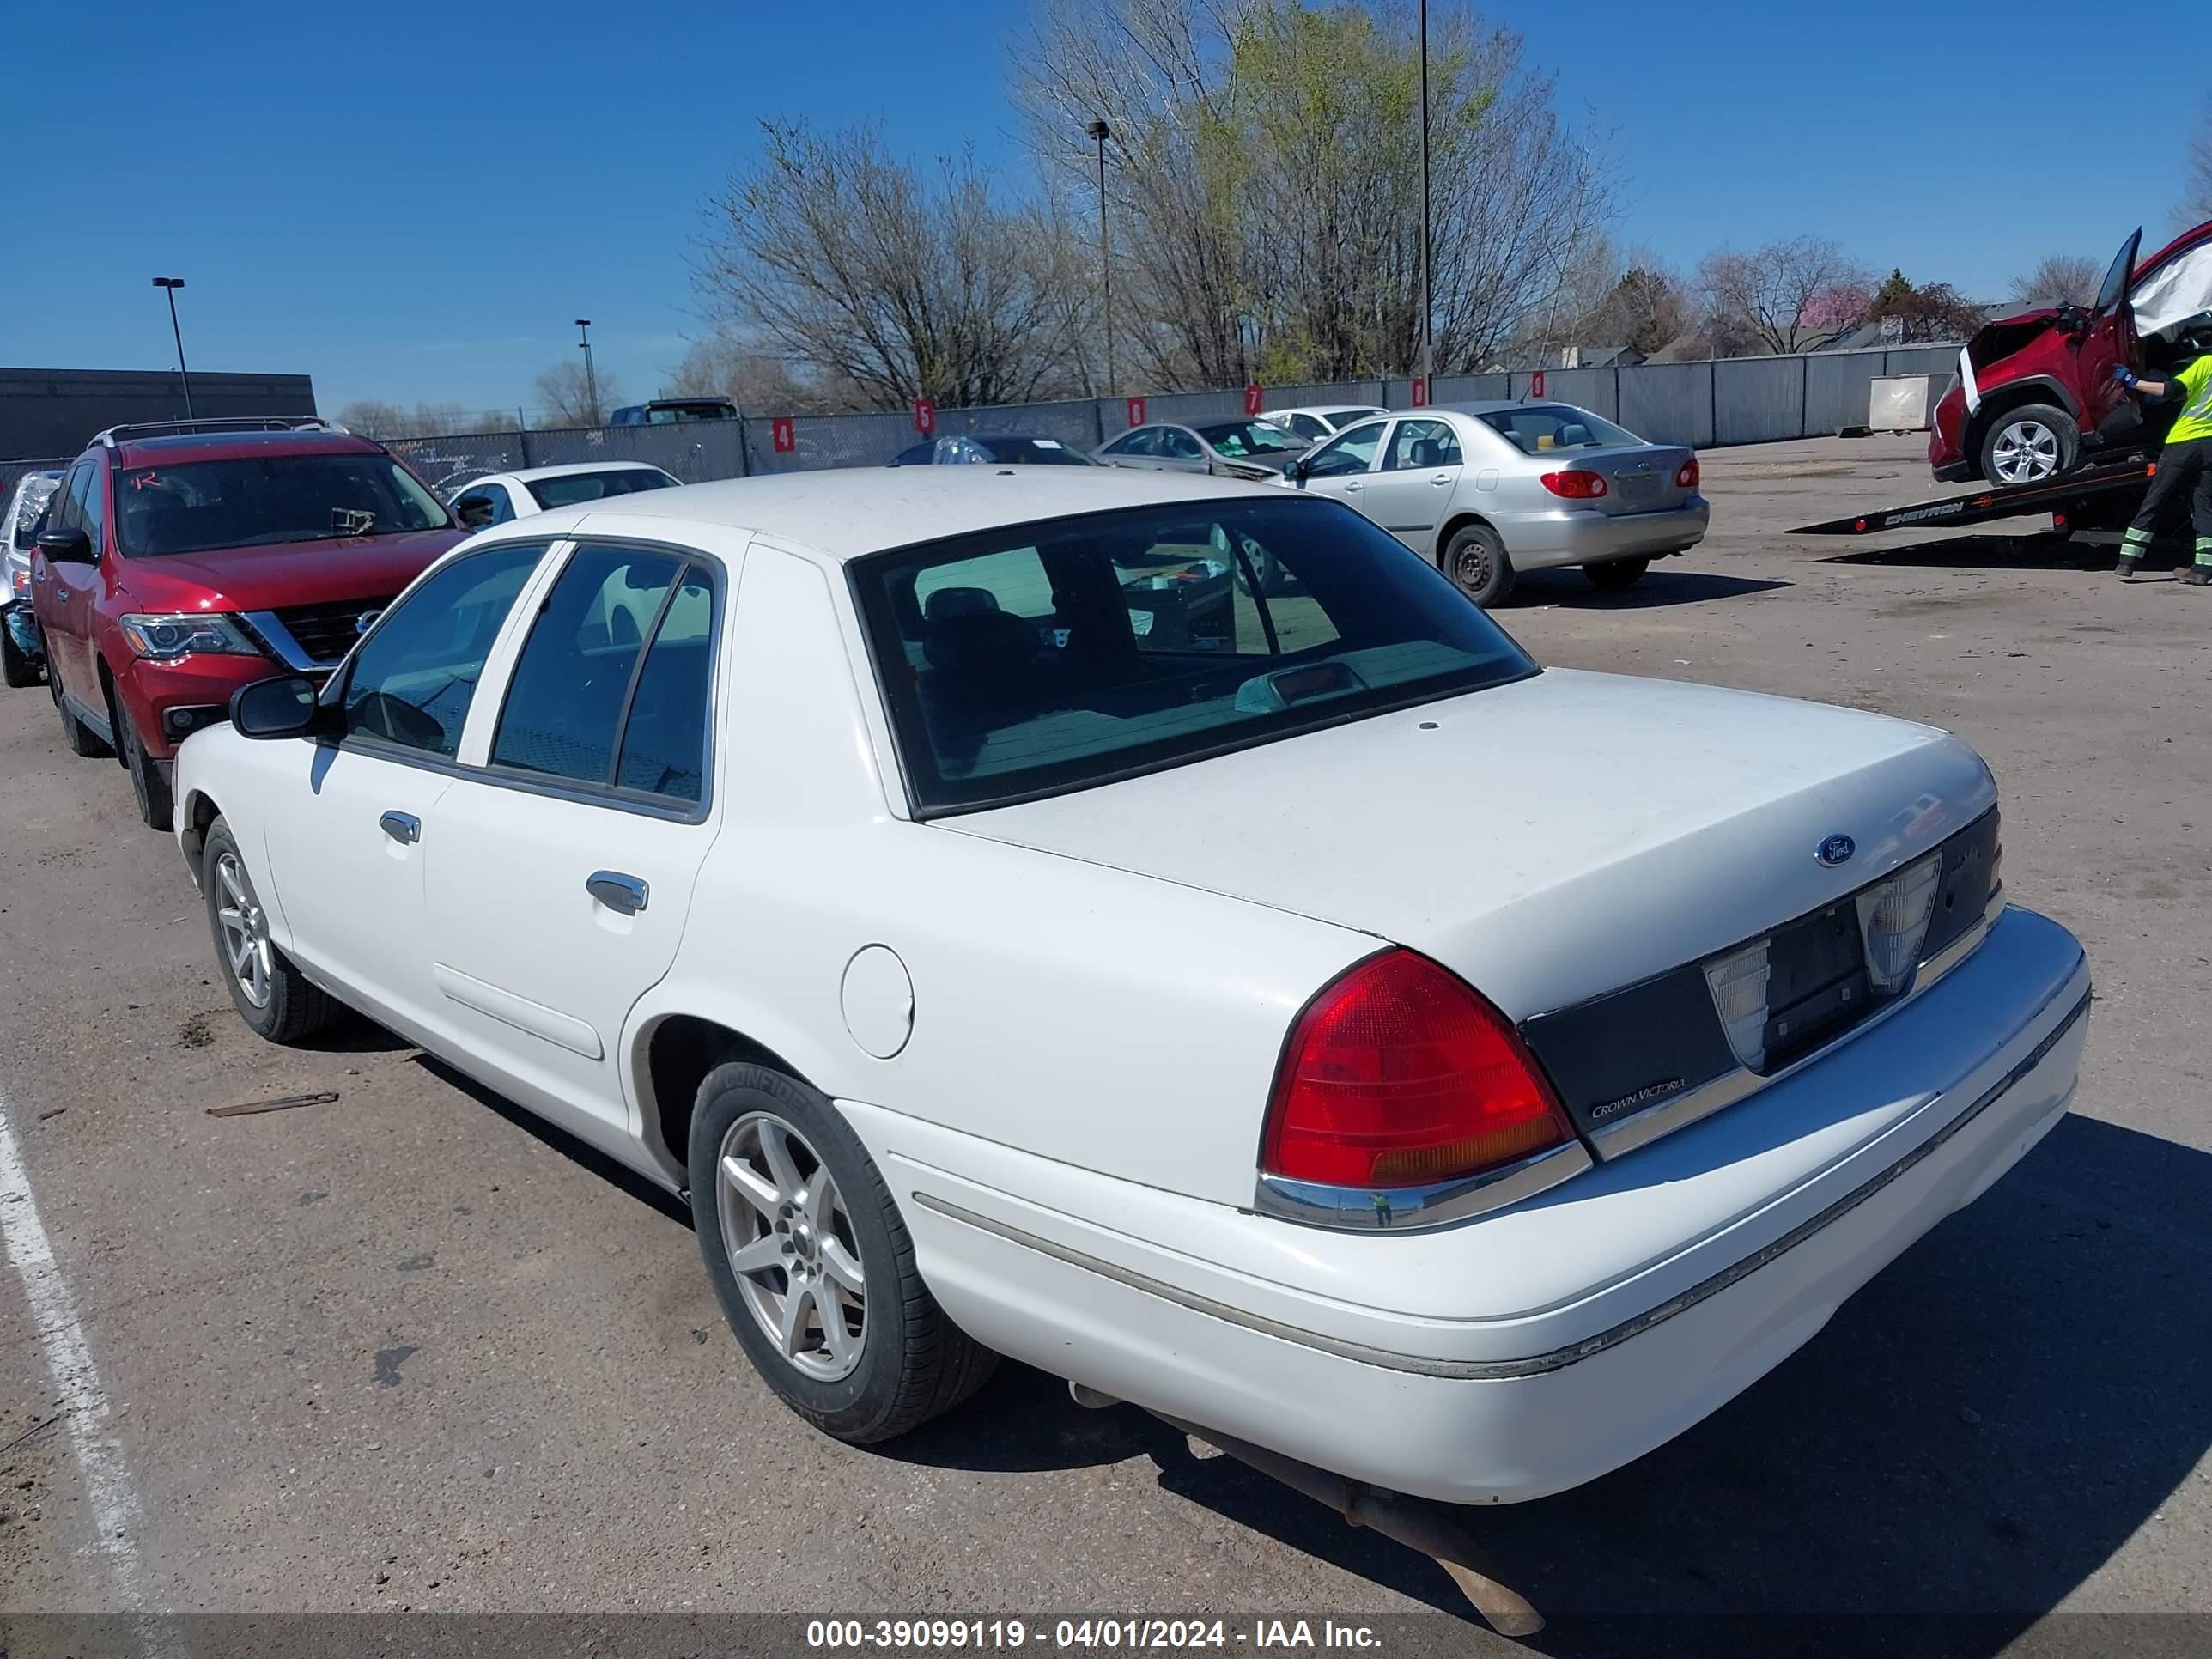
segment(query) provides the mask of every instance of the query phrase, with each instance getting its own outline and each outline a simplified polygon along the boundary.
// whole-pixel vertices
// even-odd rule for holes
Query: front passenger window
[[[387,611],[354,654],[343,695],[344,733],[448,758],[456,753],[477,678],[513,603],[546,548],[536,544],[501,546],[459,558],[430,575]]]
[[[1376,422],[1357,427],[1316,452],[1306,464],[1305,471],[1308,477],[1346,476],[1368,471],[1385,428],[1385,422]]]

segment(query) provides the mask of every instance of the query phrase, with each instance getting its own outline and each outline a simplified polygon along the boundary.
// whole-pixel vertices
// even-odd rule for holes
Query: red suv
[[[70,746],[79,755],[116,753],[131,775],[142,817],[156,830],[170,828],[174,749],[194,729],[226,718],[232,691],[281,671],[317,675],[334,668],[375,613],[465,532],[431,490],[379,444],[316,422],[252,421],[116,427],[95,437],[50,498],[38,526],[31,572],[32,607],[47,651],[48,680]]]
[[[2188,231],[2140,265],[2135,261],[2142,232],[2129,236],[2106,272],[2092,310],[2068,305],[2034,310],[1986,325],[1961,349],[1959,380],[1939,402],[1933,420],[1929,459],[1936,478],[1948,481],[1981,478],[1999,485],[2040,482],[2107,453],[2154,441],[2163,434],[2144,422],[2170,422],[2172,410],[2141,410],[2111,377],[2116,362],[2153,372],[2171,366],[2179,325],[2212,308],[2212,222]]]

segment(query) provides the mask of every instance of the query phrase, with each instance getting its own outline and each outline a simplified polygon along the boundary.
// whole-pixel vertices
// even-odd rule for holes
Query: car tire
[[[1272,552],[1266,550],[1255,548],[1235,562],[1237,590],[1249,595],[1254,592],[1253,581],[1256,578],[1259,594],[1273,597],[1282,592],[1285,585],[1282,568]]]
[[[41,675],[39,663],[18,647],[3,618],[0,618],[0,678],[9,689],[23,689],[37,684]]]
[[[890,1440],[956,1407],[984,1382],[998,1360],[945,1315],[917,1272],[913,1243],[886,1183],[842,1114],[813,1088],[771,1068],[735,1061],[714,1068],[699,1086],[692,1116],[687,1159],[695,1227],[708,1276],[737,1340],[762,1378],[796,1413],[834,1437],[858,1445]],[[842,1342],[833,1339],[821,1297],[826,1291]]]
[[[265,916],[245,860],[224,817],[217,817],[204,836],[201,884],[218,963],[239,1015],[262,1039],[282,1045],[295,1044],[326,1027],[337,1008],[326,993],[309,981],[268,937]]]
[[[72,753],[81,757],[93,758],[109,757],[113,752],[112,748],[72,713],[66,702],[59,682],[50,669],[47,676],[49,689],[61,724],[65,742]]]
[[[1502,604],[1510,594],[1517,576],[1500,538],[1487,526],[1474,525],[1461,528],[1449,538],[1442,563],[1443,570],[1465,596],[1480,607],[1488,608]]]
[[[2029,404],[2006,411],[1994,419],[1982,439],[1979,456],[1983,478],[1990,483],[2003,485],[2040,482],[2063,474],[2073,469],[2079,453],[2079,428],[2065,411],[2052,405]]]
[[[110,720],[117,733],[122,763],[130,775],[141,819],[152,830],[167,833],[173,828],[173,804],[171,780],[145,750],[126,712],[111,701]]]
[[[1648,571],[1650,562],[1647,556],[1611,560],[1582,566],[1584,576],[1594,587],[1601,592],[1622,592],[1638,583]]]

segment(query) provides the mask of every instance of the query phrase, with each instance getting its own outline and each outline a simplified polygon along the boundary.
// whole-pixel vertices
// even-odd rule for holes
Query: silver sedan
[[[1685,551],[1703,538],[1710,520],[1693,450],[1650,443],[1589,411],[1555,403],[1483,402],[1438,406],[1363,422],[1296,460],[1285,482],[1344,500],[1434,562],[1479,605],[1503,602],[1521,571],[1576,564],[1601,590],[1624,589],[1641,578],[1653,558]]]
[[[1309,441],[1267,419],[1240,417],[1186,423],[1155,422],[1133,428],[1097,449],[1096,458],[1112,465],[1266,480],[1280,477],[1310,446]]]

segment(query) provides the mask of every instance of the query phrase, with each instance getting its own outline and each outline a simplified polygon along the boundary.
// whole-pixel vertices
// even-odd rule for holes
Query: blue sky
[[[173,362],[156,275],[182,275],[186,351],[195,368],[312,372],[325,410],[361,397],[496,407],[531,402],[537,373],[574,354],[573,318],[592,316],[599,362],[633,396],[649,395],[701,327],[687,268],[700,201],[751,155],[760,117],[888,120],[898,147],[926,157],[971,141],[1018,185],[1024,172],[1005,92],[1005,56],[1033,8],[1019,0],[612,7],[580,2],[312,7],[112,0],[43,43],[58,79],[11,74],[0,132],[12,193],[0,270],[0,364],[131,368]],[[2104,258],[2138,222],[2162,241],[2179,196],[2193,92],[2212,88],[2212,6],[2204,0],[2136,0],[2124,32],[2081,0],[1866,0],[1835,6],[1720,0],[1690,5],[1500,0],[1484,16],[1526,37],[1528,62],[1554,71],[1569,118],[1607,131],[1624,179],[1618,236],[1687,266],[1708,248],[1813,231],[1835,236],[1866,263],[1989,296],[2049,250]]]

